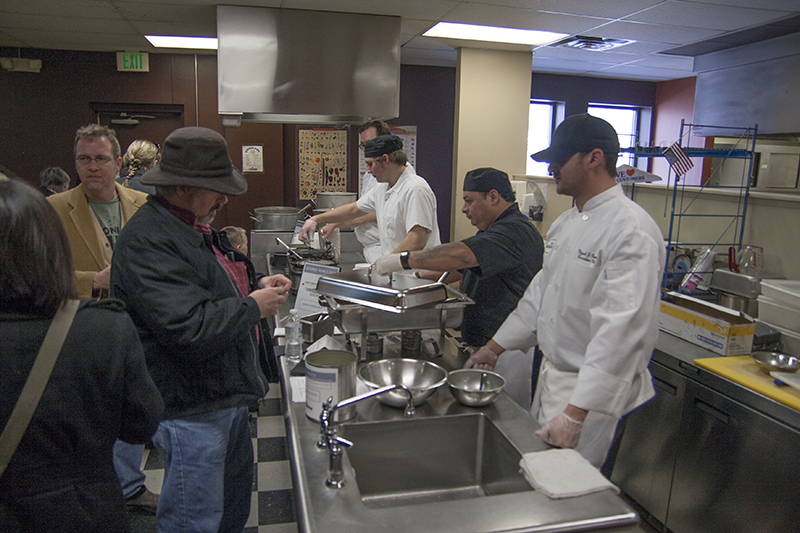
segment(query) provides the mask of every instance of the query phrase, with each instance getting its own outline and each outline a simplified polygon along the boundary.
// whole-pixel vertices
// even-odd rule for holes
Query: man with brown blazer
[[[145,194],[119,185],[114,181],[122,165],[121,149],[113,129],[92,123],[77,130],[74,147],[76,167],[81,183],[73,189],[47,197],[58,214],[66,233],[70,245],[79,295],[83,298],[108,296],[110,284],[110,268],[114,244],[121,228],[148,198]],[[140,470],[143,446],[117,441],[114,447],[114,464],[129,509],[155,515],[158,498],[144,487],[145,474]]]

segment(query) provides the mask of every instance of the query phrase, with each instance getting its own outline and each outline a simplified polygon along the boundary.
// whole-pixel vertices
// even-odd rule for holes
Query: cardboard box
[[[751,354],[756,323],[743,313],[685,295],[674,292],[667,292],[662,300],[659,326],[661,330],[700,346],[723,356]]]

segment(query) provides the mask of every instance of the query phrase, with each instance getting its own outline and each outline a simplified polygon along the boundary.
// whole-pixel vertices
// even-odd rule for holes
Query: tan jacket
[[[92,297],[92,280],[95,274],[110,264],[113,251],[86,199],[82,184],[65,192],[53,195],[47,198],[58,214],[66,233],[71,249],[79,297],[84,298]],[[120,199],[121,221],[121,228],[130,218],[147,200],[147,194],[115,184]]]

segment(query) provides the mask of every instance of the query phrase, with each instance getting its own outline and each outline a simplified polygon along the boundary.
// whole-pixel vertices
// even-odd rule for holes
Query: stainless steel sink
[[[342,436],[353,442],[353,446],[345,451],[355,472],[355,478],[347,482],[357,484],[364,506],[374,508],[392,507],[411,504],[475,498],[533,490],[519,471],[520,452],[486,415],[479,413],[440,417],[344,424],[341,428]]]

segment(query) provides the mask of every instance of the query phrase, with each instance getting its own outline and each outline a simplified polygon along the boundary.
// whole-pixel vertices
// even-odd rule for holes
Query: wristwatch
[[[412,268],[410,266],[409,263],[409,256],[410,252],[408,251],[404,251],[400,253],[400,263],[404,270],[408,270]]]

